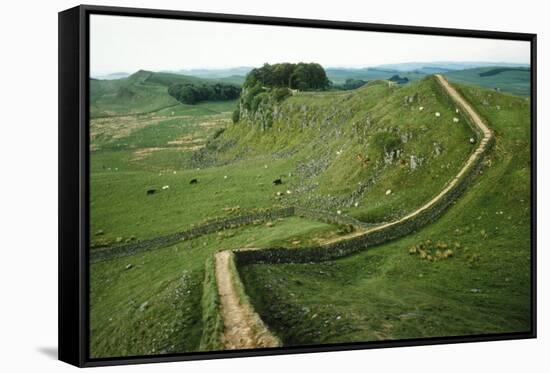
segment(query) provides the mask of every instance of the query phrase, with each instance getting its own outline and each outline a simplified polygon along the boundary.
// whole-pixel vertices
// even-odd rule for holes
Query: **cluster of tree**
[[[266,63],[260,68],[256,68],[249,72],[244,83],[243,88],[249,88],[257,85],[270,88],[283,87],[305,91],[318,90],[323,90],[329,87],[330,83],[322,66],[316,63],[300,63],[296,64],[290,63],[283,63],[270,65]]]
[[[266,63],[262,67],[253,69],[247,75],[243,87],[243,92],[240,103],[244,109],[255,112],[262,102],[280,102],[292,94],[291,89],[306,91],[326,90],[330,87],[331,83],[328,79],[322,66],[316,63],[283,63],[270,65]],[[240,109],[238,108],[234,111],[232,119],[235,124],[240,120]]]
[[[237,99],[240,95],[241,89],[235,85],[219,83],[211,84],[197,84],[186,83],[182,84],[173,84],[168,89],[168,93],[177,100],[185,104],[194,104],[203,101],[220,101]]]
[[[409,79],[406,77],[401,77],[398,75],[394,75],[388,79],[390,80],[388,81],[396,82],[394,83],[401,84],[405,84],[409,82]]]
[[[332,88],[336,90],[351,90],[359,88],[368,83],[366,82],[369,82],[361,79],[353,79],[351,78],[346,80],[344,84],[336,84],[332,85]]]

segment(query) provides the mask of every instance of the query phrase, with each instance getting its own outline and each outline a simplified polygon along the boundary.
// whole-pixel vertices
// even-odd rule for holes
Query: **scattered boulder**
[[[440,155],[442,151],[442,148],[440,144],[436,142],[433,143],[434,149],[434,153],[436,157]]]
[[[459,122],[459,118],[455,117],[454,116],[453,121],[454,123],[458,123]]]
[[[441,115],[440,112],[435,112],[435,116],[438,117],[442,116]]]
[[[411,155],[410,158],[410,170],[413,171],[417,168],[419,164],[418,159],[415,155]]]
[[[169,185],[164,185],[162,188],[162,190],[166,190],[169,189]]]
[[[149,303],[147,300],[146,302],[142,303],[139,308],[139,311],[142,312],[148,307]]]
[[[421,105],[419,108],[419,111],[423,111],[424,109],[423,105],[422,107]]]
[[[132,264],[127,264],[125,268],[127,270],[131,269],[133,266]]]
[[[472,136],[469,140],[470,144],[475,144],[475,140]]]
[[[387,191],[386,189],[385,195],[390,195],[392,192],[391,188],[390,190],[389,188]]]

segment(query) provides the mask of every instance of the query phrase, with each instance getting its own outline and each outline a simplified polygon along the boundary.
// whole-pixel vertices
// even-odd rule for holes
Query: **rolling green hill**
[[[530,77],[531,73],[529,68],[490,66],[492,67],[485,67],[448,72],[446,75],[451,82],[466,84],[473,84],[485,88],[498,90],[520,96],[530,96]]]
[[[185,230],[216,218],[226,218],[270,208],[297,206],[354,217],[372,226],[401,217],[434,197],[455,174],[473,150],[476,137],[463,116],[431,76],[402,86],[375,80],[356,90],[340,92],[297,92],[281,101],[266,97],[254,111],[241,110],[238,123],[230,122],[235,101],[181,105],[165,93],[174,76],[142,71],[119,81],[92,81],[95,119],[91,122],[91,241],[93,250],[144,240]],[[474,87],[459,86],[463,94],[487,120],[498,138],[495,150],[476,182],[440,220],[405,238],[344,259],[318,264],[252,265],[241,268],[247,294],[266,323],[288,345],[509,331],[524,329],[528,322],[529,204],[529,100]],[[169,246],[91,265],[91,355],[97,357],[184,352],[221,348],[215,341],[220,328],[214,281],[210,267],[213,253],[231,248],[284,246],[298,248],[341,237],[346,227],[298,217],[289,217],[206,235]],[[436,251],[451,248],[454,256],[432,262],[409,250],[421,246],[437,257]],[[132,117],[99,116],[151,112]]]
[[[196,84],[200,85],[217,83],[217,80],[212,80],[172,73],[156,72],[141,70],[125,78],[113,80],[104,80],[90,79],[90,114],[92,118],[122,115],[149,113],[178,105],[178,101],[167,93],[168,86],[175,84]]]
[[[530,327],[530,157],[529,153],[530,131],[529,115],[530,105],[528,100],[468,86],[459,86],[459,90],[487,121],[497,135],[497,144],[475,182],[457,202],[439,220],[416,233],[344,259],[315,264],[253,265],[242,267],[241,274],[248,293],[261,317],[286,345],[299,345],[424,337],[453,336],[527,331]],[[450,249],[450,256],[441,254]],[[419,192],[411,187],[410,194]]]
[[[331,68],[327,69],[327,74],[330,80],[336,84],[340,84],[344,83],[346,79],[358,79],[367,80],[388,79],[395,75],[414,81],[434,73],[442,73],[446,75],[450,81],[460,83],[479,86],[483,88],[494,89],[520,96],[530,96],[530,70],[528,67],[508,66],[490,66],[461,69],[454,68],[450,69],[444,67],[432,66],[423,66],[420,64],[411,64],[408,71],[406,65],[400,69],[393,69],[389,67],[355,69],[339,68]]]
[[[293,193],[280,202],[339,211],[370,223],[386,221],[405,213],[438,191],[457,170],[473,147],[469,142],[472,132],[460,114],[455,113],[455,107],[441,92],[431,77],[401,88],[384,81],[371,82],[364,87],[350,92],[298,93],[279,104],[261,106],[255,114],[245,114],[238,124],[229,128],[218,138],[210,142],[197,156],[204,155],[204,165],[214,162],[226,163],[242,158],[261,157],[265,159],[286,159],[292,164],[282,175],[283,181]],[[389,197],[384,193],[392,191]]]

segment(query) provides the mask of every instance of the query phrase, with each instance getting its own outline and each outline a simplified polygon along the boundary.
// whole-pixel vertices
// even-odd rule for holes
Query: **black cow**
[[[149,195],[147,196],[155,194],[157,190],[155,189],[149,189],[148,191],[147,189],[146,195]]]
[[[274,180],[273,183],[275,185],[281,185],[283,183],[281,178]]]
[[[195,178],[196,179],[192,179],[190,182],[190,184],[197,184],[198,182],[199,181]]]

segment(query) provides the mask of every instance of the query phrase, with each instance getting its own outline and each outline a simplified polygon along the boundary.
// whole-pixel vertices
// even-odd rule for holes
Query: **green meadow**
[[[181,103],[166,92],[170,84],[203,83],[204,79],[173,74],[141,71],[125,79],[91,81],[91,193],[91,250],[110,248],[186,230],[215,219],[228,218],[272,208],[296,206],[343,215],[374,225],[400,218],[434,197],[456,174],[475,147],[474,134],[467,121],[431,76],[417,77],[404,86],[382,80],[372,81],[359,89],[347,91],[296,92],[278,103],[269,101],[254,114],[244,115],[235,123],[231,117],[240,100],[205,101],[192,105]],[[495,132],[497,142],[471,186],[437,221],[410,235],[342,259],[316,264],[253,264],[239,268],[246,293],[265,324],[287,345],[299,345],[527,331],[530,327],[530,102],[528,98],[460,83],[455,85]],[[234,248],[299,247],[314,245],[341,236],[344,227],[296,216],[229,229],[128,256],[90,264],[90,324],[92,357],[132,356],[221,349],[215,338],[222,331],[211,264],[215,252]],[[492,79],[501,74],[516,74],[522,71],[507,71],[487,76]]]

